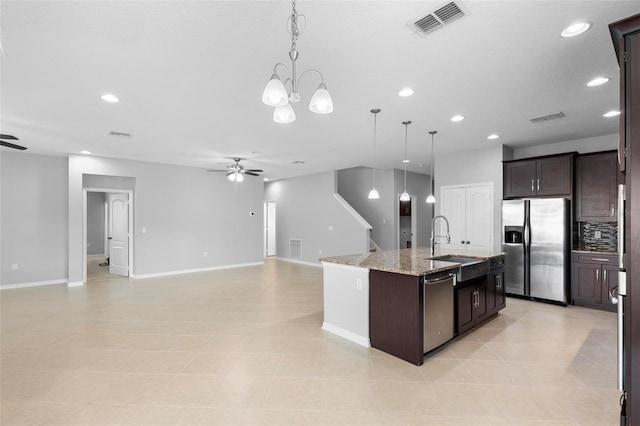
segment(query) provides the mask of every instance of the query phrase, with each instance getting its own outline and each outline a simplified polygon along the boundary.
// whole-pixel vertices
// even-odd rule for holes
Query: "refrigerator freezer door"
[[[516,295],[525,295],[525,284],[524,245],[521,238],[516,239],[521,242],[516,243],[512,242],[514,234],[510,229],[519,228],[520,233],[524,230],[525,210],[525,204],[524,200],[504,200],[502,206],[502,249],[506,253],[505,264],[505,289],[506,293]]]
[[[567,285],[568,245],[568,205],[566,199],[530,199],[530,223],[531,235],[530,258],[530,297],[539,298],[563,303],[567,303],[566,289]]]

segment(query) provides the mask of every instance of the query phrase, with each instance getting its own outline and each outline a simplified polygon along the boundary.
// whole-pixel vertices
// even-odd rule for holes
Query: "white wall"
[[[437,199],[435,208],[438,215],[440,211],[438,201],[442,186],[494,182],[494,250],[501,251],[501,245],[500,231],[501,225],[501,203],[503,191],[503,169],[502,165],[503,155],[503,149],[501,145],[491,145],[486,148],[436,156],[435,162],[434,179],[436,185],[435,194]]]
[[[82,225],[83,219],[82,192],[84,174],[130,177],[135,178],[134,206],[134,275],[159,274],[240,264],[262,262],[263,184],[262,179],[249,177],[241,183],[232,183],[222,174],[211,174],[202,169],[153,163],[86,156],[70,155],[69,160],[69,248],[69,282],[74,283],[82,281]],[[144,226],[147,233],[141,233]]]
[[[0,264],[1,268],[0,285],[6,285],[55,281],[64,282],[67,277],[67,239],[68,235],[67,212],[68,207],[67,188],[67,159],[63,157],[46,156],[20,152],[2,151],[0,155]],[[19,265],[17,270],[11,269],[13,264]]]
[[[368,230],[360,221],[341,205],[334,195],[336,191],[336,173],[332,171],[272,182],[265,184],[264,201],[275,201],[276,209],[277,257],[290,258],[289,239],[298,239],[302,240],[302,255],[300,260],[320,264],[318,258],[341,255],[363,253],[368,250]]]

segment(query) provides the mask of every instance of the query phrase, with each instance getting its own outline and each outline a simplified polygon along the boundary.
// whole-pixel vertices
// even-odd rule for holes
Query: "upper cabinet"
[[[616,222],[617,197],[617,183],[618,169],[617,152],[614,151],[592,155],[579,156],[576,160],[576,222]]]
[[[544,196],[572,196],[573,154],[564,154],[562,155],[504,162],[504,175],[503,198],[514,198]]]

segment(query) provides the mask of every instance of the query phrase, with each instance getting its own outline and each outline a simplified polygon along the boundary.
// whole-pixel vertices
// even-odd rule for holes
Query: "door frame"
[[[128,265],[129,278],[133,277],[133,263],[134,232],[132,232],[134,220],[133,222],[134,191],[130,190],[109,188],[99,188],[85,187],[83,190],[83,219],[82,248],[83,270],[83,284],[87,284],[87,192],[94,192],[127,194],[129,203],[128,214],[128,244],[129,248]]]
[[[413,249],[417,247],[418,234],[417,236],[418,229],[417,224],[417,196],[413,194],[409,194],[410,196],[411,208],[411,243]],[[400,195],[402,194],[397,194],[396,198],[395,215],[395,223],[398,225],[395,227],[396,239],[396,249],[405,248],[400,246]]]
[[[264,202],[263,227],[263,234],[264,238],[263,247],[263,253],[264,257],[277,257],[277,243],[274,249],[274,255],[270,256],[269,253],[269,246],[268,242],[269,236],[268,215],[268,205],[272,204],[276,207],[276,200],[268,200]],[[277,231],[277,224],[276,226],[276,233]],[[276,236],[277,240],[277,234]]]

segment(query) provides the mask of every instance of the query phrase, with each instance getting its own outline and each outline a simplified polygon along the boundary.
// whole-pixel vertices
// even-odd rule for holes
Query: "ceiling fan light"
[[[400,201],[406,202],[404,201],[410,201],[410,196],[405,190],[400,196]]]
[[[378,192],[375,188],[372,188],[368,195],[368,199],[379,199],[380,197]]]
[[[244,180],[244,176],[240,173],[237,173],[236,176],[236,182],[242,182]]]
[[[286,89],[278,76],[275,72],[271,77],[270,81],[267,84],[263,92],[262,100],[264,104],[275,107],[287,105],[289,101],[288,100],[288,95]]]
[[[236,180],[236,173],[233,173],[228,175],[228,179],[233,182],[237,181]]]
[[[436,201],[436,199],[434,195],[433,194],[429,194],[426,200],[426,203],[430,204],[434,204]]]
[[[320,83],[320,84],[311,99],[309,105],[309,110],[315,113],[320,114],[328,114],[333,112],[333,102],[331,97],[324,83]]]
[[[273,120],[277,123],[284,124],[293,122],[296,119],[295,112],[289,103],[282,106],[277,106],[274,111]]]

